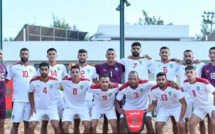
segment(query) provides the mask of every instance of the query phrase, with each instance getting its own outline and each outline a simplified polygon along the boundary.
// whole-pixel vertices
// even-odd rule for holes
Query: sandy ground
[[[165,134],[172,134],[172,130],[171,121],[169,121],[168,125],[164,127],[163,132]],[[9,134],[10,132],[11,124],[10,119],[6,119],[5,122],[5,134]],[[102,133],[102,121],[101,119],[97,128],[97,132],[99,133]],[[23,123],[21,123],[19,129],[19,134],[24,134]],[[48,134],[54,134],[54,132],[49,122],[48,130]],[[40,134],[40,125],[37,125],[37,126],[35,130],[35,134]],[[70,131],[71,134],[73,131],[73,127],[71,126],[69,131]],[[82,133],[83,131],[83,127],[81,124],[80,129]],[[146,131],[146,129],[144,129],[142,133],[145,133]],[[111,129],[110,129],[109,129],[108,133],[111,133]],[[155,119],[153,117],[153,123]],[[197,131],[197,134],[199,134],[199,131]],[[109,127],[110,128],[110,125]],[[198,127],[197,128],[198,130]]]

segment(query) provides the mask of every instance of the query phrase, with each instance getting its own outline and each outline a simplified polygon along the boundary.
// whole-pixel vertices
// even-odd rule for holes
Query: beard
[[[132,56],[135,57],[139,57],[140,53],[136,52],[132,52]]]
[[[49,75],[44,73],[42,74],[41,75],[42,78],[45,78]]]
[[[188,60],[190,59],[186,60],[185,59],[185,63],[189,65],[190,64],[192,63],[192,60]]]
[[[21,61],[24,63],[28,61],[28,58],[23,57],[22,59],[21,57]]]
[[[80,63],[82,64],[86,62],[86,60],[79,60],[79,64]]]
[[[164,88],[165,86],[165,84],[164,83],[160,83],[158,86],[160,87],[158,88]]]
[[[167,61],[168,60],[168,56],[163,56],[161,57],[162,61]]]

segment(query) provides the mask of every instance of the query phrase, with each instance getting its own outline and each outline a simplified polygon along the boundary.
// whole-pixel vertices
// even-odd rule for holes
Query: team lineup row
[[[41,63],[37,73],[34,67],[28,64],[29,52],[27,48],[20,49],[20,55],[21,61],[15,64],[7,71],[6,67],[2,64],[0,70],[1,75],[0,79],[1,85],[5,85],[7,80],[13,79],[13,86],[14,90],[13,99],[13,109],[11,119],[13,123],[11,133],[17,133],[19,124],[24,119],[25,133],[33,133],[38,121],[42,120],[41,133],[47,133],[47,124],[49,119],[54,129],[55,133],[68,133],[70,122],[74,123],[74,133],[79,133],[79,117],[83,123],[85,133],[95,133],[98,121],[103,113],[108,118],[104,120],[103,133],[107,133],[107,120],[108,120],[112,128],[112,133],[125,133],[126,131],[123,119],[124,110],[135,109],[141,109],[147,111],[146,122],[147,133],[154,133],[151,118],[151,111],[154,110],[157,114],[155,127],[156,133],[162,133],[162,129],[170,116],[173,123],[173,133],[195,133],[195,127],[200,121],[200,132],[205,134],[205,127],[203,119],[209,113],[208,133],[213,133],[214,124],[214,107],[213,100],[214,102],[215,71],[214,67],[215,63],[215,46],[209,50],[209,56],[212,62],[204,66],[204,63],[194,63],[192,50],[184,50],[184,63],[180,63],[178,59],[169,60],[170,51],[167,46],[160,48],[161,61],[154,61],[148,56],[140,57],[141,45],[139,42],[134,42],[131,46],[132,55],[119,61],[115,61],[116,55],[115,50],[111,48],[107,50],[106,54],[107,62],[93,66],[87,64],[87,51],[83,49],[78,50],[78,64],[69,64],[69,75],[67,75],[65,66],[56,62],[57,50],[51,48],[47,50],[48,63]],[[148,81],[148,70],[155,75],[156,82]],[[177,76],[180,76],[182,90],[174,82]],[[5,105],[4,99],[4,94],[1,94],[1,102]],[[123,72],[125,75],[125,80],[129,82],[122,83]],[[0,59],[2,60],[4,52],[0,51]],[[1,123],[5,117],[5,113],[2,112]],[[2,86],[1,93],[5,92],[5,86]],[[1,111],[6,111],[5,106],[2,106]],[[126,102],[121,101],[125,95]],[[169,81],[172,81],[173,85],[171,87]],[[193,107],[196,109],[192,112]]]

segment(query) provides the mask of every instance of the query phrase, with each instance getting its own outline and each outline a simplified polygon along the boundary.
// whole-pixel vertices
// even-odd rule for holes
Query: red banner
[[[144,110],[126,110],[125,113],[125,123],[129,133],[140,133],[144,128],[144,124],[146,112],[145,114]]]
[[[12,110],[12,102],[13,88],[13,81],[11,80],[7,82],[6,87],[6,109],[8,110]]]

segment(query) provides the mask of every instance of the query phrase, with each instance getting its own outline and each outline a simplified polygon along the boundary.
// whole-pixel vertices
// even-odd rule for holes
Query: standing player
[[[80,68],[77,66],[72,66],[70,72],[71,78],[66,78],[62,80],[61,84],[63,88],[64,92],[65,108],[63,112],[63,120],[62,118],[64,133],[69,133],[69,126],[72,121],[73,124],[74,116],[77,115],[78,115],[81,120],[83,125],[84,125],[84,132],[82,133],[90,133],[90,121],[91,121],[88,108],[87,103],[85,100],[86,93],[88,90],[90,86],[90,82],[88,79],[84,78],[80,78]]]
[[[133,42],[131,46],[131,50],[132,56],[128,59],[129,58],[124,58],[120,60],[120,63],[124,65],[125,67],[125,79],[127,82],[130,71],[135,71],[140,73],[138,74],[140,79],[144,79],[148,80],[149,79],[148,75],[148,71],[153,62],[151,59],[145,58],[140,56],[141,50],[141,44],[138,42]],[[149,133],[154,133],[154,130],[152,124],[151,117],[151,113],[148,113],[146,116],[146,120],[147,120],[146,124],[147,130],[151,130],[150,132],[148,131],[146,132]]]
[[[6,104],[5,100],[6,88],[6,80],[7,70],[5,65],[3,63],[2,65],[3,56],[3,52],[0,48],[0,132],[3,134],[4,134],[4,121],[6,117]]]
[[[120,87],[119,91],[116,97],[116,99],[115,106],[118,112],[121,113],[120,125],[124,126],[124,120],[123,118],[124,110],[135,110],[133,109],[141,110],[145,110],[147,109],[149,104],[148,99],[148,97],[151,87],[156,84],[154,82],[150,82],[147,80],[145,80],[139,79],[138,74],[136,71],[131,71],[129,74],[128,82],[127,82]],[[121,101],[124,97],[125,95],[126,99],[125,104],[122,109],[119,106],[119,102],[117,101]],[[153,130],[148,130],[150,128],[147,128],[147,132],[147,133],[152,131]],[[149,120],[146,120],[146,124],[147,122]]]
[[[200,77],[207,79],[213,86],[214,88],[215,86],[215,47],[211,47],[209,50],[209,57],[211,61],[211,62],[205,65],[202,69],[202,76]],[[211,122],[209,116],[208,117],[208,133],[211,134],[212,134],[213,128],[212,129],[212,124],[209,122]]]
[[[11,118],[13,123],[11,131],[11,134],[17,134],[18,132],[18,128],[21,121],[24,120],[24,133],[27,134],[27,132],[29,124],[30,111],[31,109],[29,101],[28,92],[28,91],[30,87],[30,80],[36,75],[36,71],[35,68],[28,63],[29,54],[29,50],[26,48],[22,48],[20,51],[20,55],[21,61],[11,66],[8,73],[7,78],[7,80],[13,79],[13,85],[14,91],[12,100],[13,102],[12,118]]]
[[[177,71],[179,68],[180,64],[176,62],[169,59],[170,53],[170,51],[168,47],[164,46],[160,48],[160,50],[159,54],[161,58],[161,61],[159,61],[153,62],[153,63],[150,67],[150,72],[154,74],[155,79],[156,79],[156,75],[160,72],[162,72],[166,73],[167,79],[173,81],[175,81],[176,83]],[[172,116],[171,118],[173,127],[172,126],[174,134],[177,134],[178,130],[177,129],[177,125],[175,120]],[[159,110],[160,105],[160,101],[158,100],[157,109],[156,107],[155,112],[156,114]]]
[[[192,50],[185,50],[183,54],[184,63],[179,66],[181,67],[179,67],[177,75],[181,77],[180,78],[181,86],[183,86],[183,83],[185,79],[187,79],[186,75],[185,74],[185,69],[187,66],[191,66],[191,65],[195,67],[196,69],[196,75],[197,77],[201,77],[202,69],[202,68],[204,65],[204,63],[201,63],[197,64],[194,62],[194,58]],[[192,98],[190,96],[186,91],[185,93],[185,97],[187,104],[187,108],[185,114],[185,128],[187,134],[188,132],[188,128],[189,118],[191,117],[193,106]],[[206,133],[205,125],[204,123],[204,119],[201,123],[200,121],[200,132],[203,133],[201,134]]]
[[[44,62],[39,65],[41,75],[36,77],[31,80],[30,85],[29,96],[31,107],[31,115],[29,129],[28,133],[30,134],[34,134],[34,130],[38,122],[41,121],[42,117],[44,116],[48,116],[49,120],[51,120],[51,123],[53,127],[55,134],[59,134],[60,133],[59,128],[59,117],[57,107],[57,105],[54,99],[56,90],[60,87],[60,82],[55,78],[48,76],[49,70],[49,64]]]
[[[114,83],[110,89],[110,80],[108,75],[107,74],[103,74],[100,79],[100,83],[98,84],[91,85],[89,92],[93,93],[94,97],[93,105],[92,110],[91,121],[92,119],[92,133],[96,133],[96,130],[98,122],[102,114],[105,114],[112,128],[112,133],[117,133],[117,120],[115,108],[114,106],[115,96],[119,89],[119,85],[115,83],[115,85]]]
[[[195,69],[196,68],[192,66],[187,66],[185,69],[187,78],[188,79],[184,81],[183,87],[184,91],[190,93],[188,94],[192,97],[194,105],[196,106],[193,112],[189,122],[189,130],[190,134],[195,134],[195,128],[198,123],[204,119],[207,114],[209,114],[210,120],[212,125],[211,126],[209,133],[213,134],[213,133],[215,129],[215,89],[212,85],[207,79],[201,78],[196,77]]]
[[[66,68],[63,64],[60,64],[56,62],[57,54],[57,50],[54,48],[49,48],[47,51],[48,62],[49,66],[49,70],[50,70],[48,75],[54,78],[58,79],[58,81],[60,81],[65,77],[67,77],[67,73]],[[63,92],[59,90],[54,90],[56,91],[55,96],[55,100],[57,104],[58,110],[58,112],[61,120],[62,118],[62,113],[64,108],[63,93]],[[47,134],[47,128],[48,120],[47,118],[43,118],[41,129],[41,133],[43,134]],[[62,123],[60,119],[60,124],[59,123],[60,131],[62,134],[63,132]],[[37,73],[40,77],[40,72],[38,68]]]
[[[113,48],[109,48],[106,52],[106,56],[107,60],[105,63],[95,65],[96,71],[100,78],[105,74],[107,74],[108,75],[111,82],[116,83],[122,84],[123,76],[124,71],[125,73],[125,68],[122,64],[115,61],[116,55],[116,53],[114,49]],[[105,115],[104,116],[103,129],[103,133],[107,133],[108,131],[108,121]],[[117,111],[117,123],[119,130],[118,128],[118,133],[124,130],[125,132],[125,128],[121,128],[123,127],[119,125],[120,115]],[[121,107],[123,105],[122,100],[120,103]]]
[[[92,82],[90,83],[95,82],[93,83],[97,82],[97,76],[95,67],[87,63],[88,53],[87,55],[87,50],[83,49],[80,49],[78,52],[77,59],[78,57],[79,63],[77,64],[75,64],[75,66],[79,66],[80,70],[80,77],[89,79]],[[87,103],[89,111],[91,112],[93,96],[92,93],[87,92],[86,95],[85,99]],[[80,126],[80,119],[75,119],[74,124],[74,133],[80,133],[79,124]],[[72,64],[69,65],[72,66]],[[70,66],[69,69],[70,71]]]
[[[156,75],[157,86],[152,87],[151,97],[152,95],[152,103],[149,107],[147,111],[151,111],[155,109],[157,105],[157,101],[160,100],[161,104],[160,103],[161,106],[158,112],[155,125],[156,131],[157,134],[161,134],[163,133],[162,130],[164,126],[168,121],[171,115],[172,116],[175,118],[175,119],[178,125],[178,130],[180,134],[184,134],[185,133],[184,126],[184,120],[183,122],[185,112],[186,110],[186,102],[184,96],[184,95],[180,89],[181,88],[174,88],[170,87],[170,83],[168,81],[167,83],[166,74],[162,72],[161,72]]]

